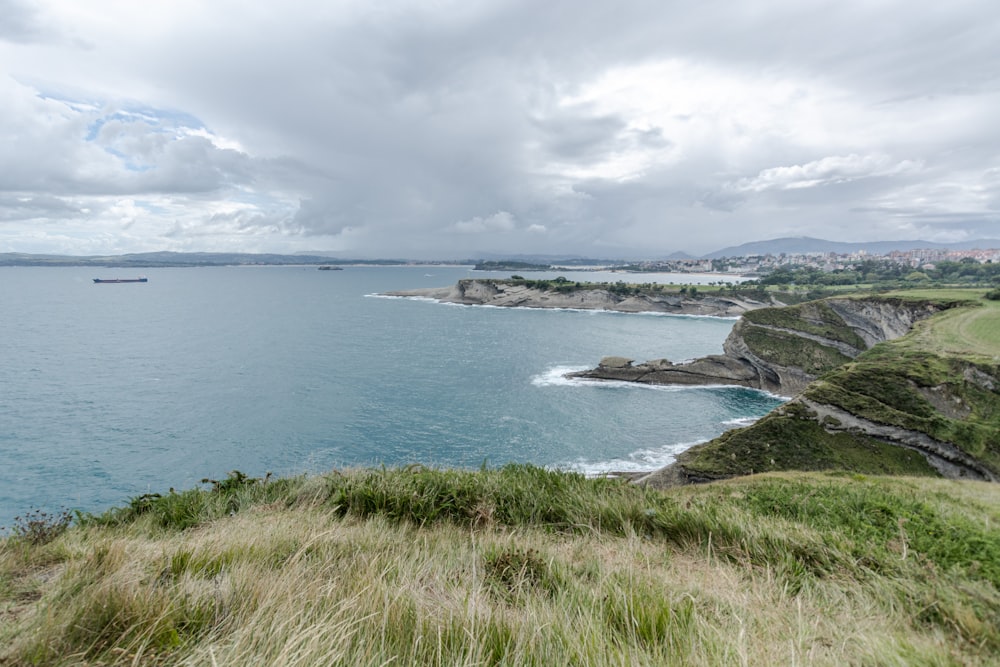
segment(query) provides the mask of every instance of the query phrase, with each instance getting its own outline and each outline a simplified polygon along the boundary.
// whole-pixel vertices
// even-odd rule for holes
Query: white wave
[[[556,366],[532,378],[531,383],[536,386],[572,386],[587,382],[587,380],[583,380],[576,378],[569,378],[565,377],[568,373],[588,370],[586,366]]]
[[[703,319],[710,319],[736,321],[742,317],[738,315],[734,316],[695,314],[671,313],[666,312],[654,311],[625,312],[621,311],[605,311],[628,315],[658,316],[674,318]]]
[[[409,300],[430,302],[437,303],[440,301],[434,298],[421,296],[395,295],[376,293],[372,293],[370,294],[365,294],[364,297],[369,298],[389,299],[396,300]]]
[[[721,422],[723,425],[737,427],[743,427],[751,425],[758,421],[759,417],[739,417]]]
[[[601,461],[593,461],[581,458],[574,461],[554,465],[553,468],[583,473],[587,476],[597,476],[613,472],[651,472],[670,464],[675,461],[678,454],[707,440],[699,440],[690,442],[669,444],[661,447],[640,449],[633,452],[624,457]]]
[[[675,318],[724,320],[735,321],[739,320],[740,316],[727,316],[671,313],[656,311],[647,311],[631,312],[600,308],[557,307],[547,306],[509,306],[490,304],[470,304],[458,303],[430,297],[402,295],[392,295],[379,293],[365,294],[364,297],[391,299],[405,299],[432,302],[448,306],[467,308],[480,308],[531,311],[549,311],[628,316],[646,316]]]
[[[721,384],[687,385],[679,384],[653,384],[637,382],[588,378],[566,378],[566,374],[590,369],[590,366],[555,366],[533,377],[530,382],[536,386],[584,386],[619,389],[645,390],[671,393],[686,391],[715,390],[743,389],[764,394],[768,396],[782,400],[788,400],[787,398],[778,396],[765,391],[733,385]]]

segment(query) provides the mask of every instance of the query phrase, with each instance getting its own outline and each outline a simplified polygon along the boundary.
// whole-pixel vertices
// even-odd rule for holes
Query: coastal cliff
[[[951,306],[945,303],[871,297],[867,298],[833,298],[786,307],[757,309],[745,312],[723,344],[723,353],[677,364],[665,359],[652,360],[636,365],[629,359],[613,356],[603,358],[596,369],[570,374],[574,377],[626,381],[654,384],[708,385],[721,384],[749,387],[789,396],[799,393],[821,374],[848,362],[876,344],[903,336],[916,322]]]
[[[450,287],[389,293],[394,296],[431,298],[450,303],[535,308],[572,308],[740,317],[723,345],[723,353],[681,363],[659,358],[641,363],[619,356],[604,357],[595,369],[573,373],[569,377],[669,385],[733,385],[763,390],[795,398],[750,427],[735,430],[683,452],[671,466],[632,479],[656,487],[703,482],[768,471],[846,470],[861,473],[921,475],[995,482],[1000,480],[1000,438],[1000,341],[992,341],[990,331],[1000,330],[1000,303],[983,308],[982,292],[879,295],[830,297],[787,306],[777,299],[794,301],[798,295],[755,293],[750,290],[692,296],[658,288],[641,290],[553,281],[506,281],[469,279]],[[933,323],[955,311],[960,319],[980,309],[996,319],[954,327],[956,332],[985,331],[978,341],[963,340],[949,353],[933,348]],[[922,331],[913,344],[915,328]]]
[[[659,487],[711,481],[762,472],[840,470],[866,474],[904,474],[1000,482],[1000,373],[993,328],[971,326],[1000,317],[1000,307],[960,301],[904,300],[873,297],[859,300],[834,299],[823,302],[822,308],[837,315],[858,338],[853,341],[829,334],[822,344],[850,358],[820,374],[799,391],[793,399],[749,427],[733,430],[680,454],[675,463],[636,480],[640,483]],[[754,312],[757,322],[787,320],[793,309],[782,309],[781,313]],[[765,367],[759,377],[782,377],[787,367]],[[792,383],[776,383],[780,387],[790,387],[811,373],[799,365]],[[849,348],[860,342],[868,349],[854,355]],[[730,343],[726,352],[742,349]],[[756,362],[742,362],[757,370]]]
[[[783,303],[769,296],[763,299],[750,297],[738,292],[692,295],[687,292],[661,291],[615,290],[615,286],[573,283],[569,282],[478,279],[464,279],[449,287],[386,292],[385,296],[429,298],[447,303],[503,307],[589,309],[629,313],[654,312],[670,314],[727,317],[736,317],[753,310]]]
[[[1000,409],[1000,366],[915,352],[901,352],[890,345],[880,347],[809,385],[801,394],[749,427],[732,430],[713,440],[683,452],[673,464],[636,480],[640,483],[658,487],[710,481],[757,473],[784,470],[814,471],[839,469],[868,474],[907,474],[995,482],[1000,481],[1000,443],[997,438]]]

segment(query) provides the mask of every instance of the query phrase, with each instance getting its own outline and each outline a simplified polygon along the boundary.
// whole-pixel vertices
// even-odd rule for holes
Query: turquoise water
[[[563,380],[563,371],[591,367],[605,354],[680,360],[718,352],[733,323],[723,319],[569,311],[466,307],[374,296],[388,290],[449,285],[474,273],[463,267],[367,267],[328,272],[309,267],[147,269],[148,284],[93,285],[92,277],[132,277],[133,271],[66,268],[6,268],[0,275],[0,526],[31,508],[100,510],[142,493],[192,487],[205,477],[219,478],[235,468],[252,475],[297,473],[338,467],[412,463],[475,467],[517,461],[591,472],[658,468],[690,444],[716,436],[734,423],[761,416],[780,402],[773,396],[736,388],[657,388]]]

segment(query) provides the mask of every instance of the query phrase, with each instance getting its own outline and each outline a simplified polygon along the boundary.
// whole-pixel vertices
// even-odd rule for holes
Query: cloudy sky
[[[158,250],[276,252],[329,251],[352,257],[462,258],[485,253],[580,254],[593,257],[662,256],[681,249],[695,254],[747,241],[801,235],[848,241],[903,239],[947,241],[1000,237],[1000,4],[993,0],[615,0],[297,0],[242,2],[231,0],[0,0],[0,252],[99,254]]]

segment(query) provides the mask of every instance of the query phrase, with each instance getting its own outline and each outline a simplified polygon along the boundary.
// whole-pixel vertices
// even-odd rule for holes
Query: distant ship
[[[122,278],[108,279],[94,278],[93,281],[95,283],[145,283],[149,280],[145,277],[140,277],[138,278],[134,278],[120,279]]]
[[[326,265],[318,266],[318,270],[343,270],[342,267]]]

